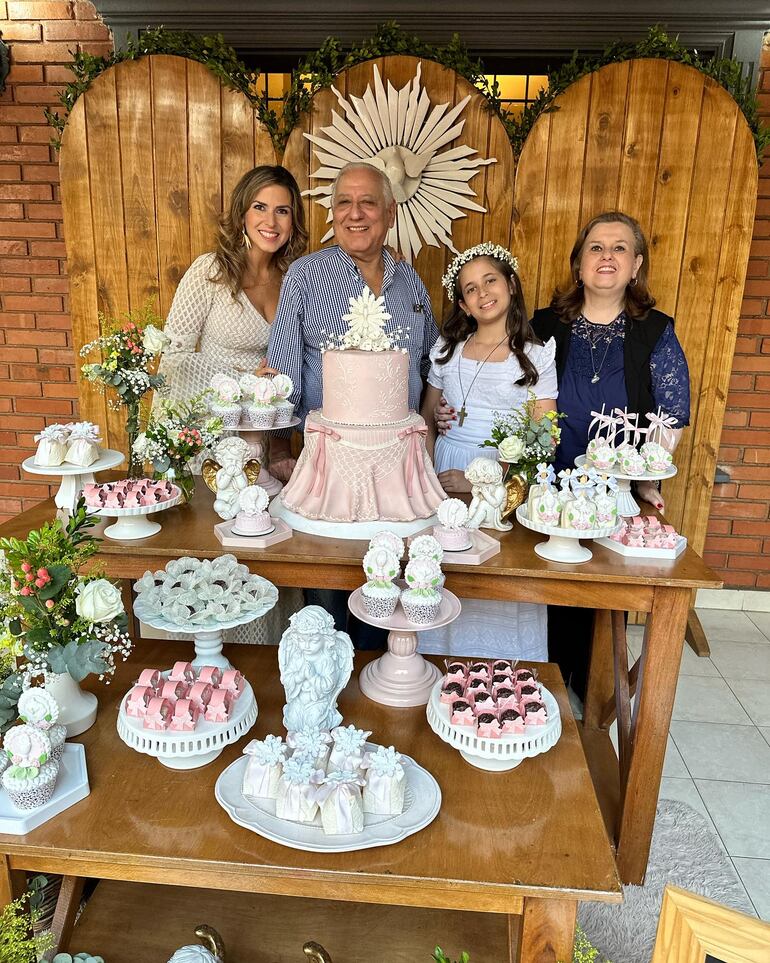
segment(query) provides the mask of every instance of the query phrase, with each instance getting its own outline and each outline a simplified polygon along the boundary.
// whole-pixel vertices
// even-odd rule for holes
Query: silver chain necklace
[[[611,337],[609,338],[601,361],[597,369],[594,360],[595,345],[591,335],[591,331],[589,327],[587,330],[593,374],[592,378],[590,379],[592,384],[597,384],[600,380],[600,374],[606,360],[610,348],[614,339]],[[586,317],[582,315],[584,321],[588,324],[591,324]],[[607,327],[614,323],[613,320]]]
[[[458,377],[460,389],[462,396],[462,403],[459,412],[459,416],[458,423],[460,427],[464,425],[464,421],[468,414],[465,403],[476,380],[484,366],[495,351],[508,339],[507,335],[497,343],[481,362],[476,361],[477,369],[467,391],[463,390],[461,371],[461,363],[463,359],[462,348],[460,350],[460,354],[458,366]],[[474,337],[475,333],[470,336]]]

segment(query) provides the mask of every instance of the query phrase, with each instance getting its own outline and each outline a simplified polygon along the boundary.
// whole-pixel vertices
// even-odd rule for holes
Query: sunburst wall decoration
[[[385,172],[390,180],[397,205],[396,220],[386,242],[401,251],[409,261],[418,255],[424,244],[437,247],[442,243],[458,254],[452,240],[452,221],[466,216],[468,210],[486,213],[486,209],[473,200],[476,194],[468,182],[482,167],[496,162],[496,158],[471,157],[478,152],[465,144],[439,153],[462,133],[466,120],[457,120],[471,97],[466,97],[449,111],[447,103],[433,106],[421,82],[421,69],[419,64],[415,78],[397,91],[388,80],[387,93],[375,64],[373,82],[361,98],[351,95],[349,103],[336,88],[332,87],[346,118],[332,110],[332,125],[320,129],[324,137],[305,133],[305,137],[313,143],[315,156],[322,166],[310,176],[328,183],[304,192],[328,210],[327,222],[331,221],[331,185],[341,168],[351,162],[367,162]],[[334,235],[330,229],[322,239],[324,243]]]

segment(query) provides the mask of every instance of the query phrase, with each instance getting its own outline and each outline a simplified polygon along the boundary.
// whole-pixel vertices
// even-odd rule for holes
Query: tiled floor
[[[661,788],[661,797],[686,801],[710,819],[736,869],[759,916],[770,922],[770,613],[702,609],[698,611],[712,651],[711,659],[699,659],[685,644]],[[642,627],[630,626],[628,632],[629,654],[634,659],[639,655]]]

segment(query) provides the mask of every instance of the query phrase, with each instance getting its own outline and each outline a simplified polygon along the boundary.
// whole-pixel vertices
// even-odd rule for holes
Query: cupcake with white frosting
[[[57,723],[60,710],[57,702],[47,689],[39,687],[28,689],[20,695],[17,710],[22,721],[45,732],[51,743],[51,757],[54,761],[59,762],[63,754],[66,735],[66,726]]]
[[[2,784],[13,806],[20,810],[30,810],[38,808],[50,800],[53,794],[59,769],[58,763],[50,759],[51,745],[49,738],[44,732],[28,724],[12,727],[5,735],[3,745],[4,751],[10,763],[2,775]]]
[[[363,604],[368,614],[377,619],[386,619],[394,614],[401,592],[394,582],[400,572],[399,560],[393,552],[384,547],[371,549],[364,555],[363,566],[367,580],[361,590]]]
[[[408,621],[420,625],[428,625],[434,622],[438,614],[442,598],[440,587],[442,574],[440,565],[428,558],[414,558],[406,565],[405,578],[408,588],[401,593],[401,603]]]

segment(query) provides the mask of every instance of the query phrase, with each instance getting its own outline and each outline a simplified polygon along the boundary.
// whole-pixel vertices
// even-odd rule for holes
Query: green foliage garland
[[[227,86],[246,95],[278,150],[283,151],[289,136],[317,92],[330,86],[338,73],[363,62],[388,55],[407,55],[434,61],[460,74],[485,95],[490,110],[502,119],[517,159],[529,132],[540,114],[557,108],[553,101],[576,80],[609,64],[639,58],[654,58],[671,60],[694,67],[724,87],[735,100],[750,125],[759,159],[770,142],[770,129],[759,121],[757,97],[749,78],[743,75],[740,63],[730,58],[704,60],[654,25],[643,40],[635,43],[614,42],[598,56],[579,58],[576,51],[569,63],[548,74],[549,86],[517,117],[504,110],[497,82],[489,84],[482,61],[472,59],[457,33],[446,46],[433,46],[402,30],[394,20],[378,26],[372,37],[346,50],[339,39],[330,37],[293,70],[291,86],[284,96],[281,116],[268,105],[267,95],[256,93],[259,71],[249,71],[221,35],[205,36],[185,31],[170,31],[162,27],[146,30],[138,40],[130,39],[127,46],[103,58],[76,51],[70,68],[76,77],[59,95],[65,114],[46,109],[46,117],[57,133],[52,143],[58,148],[67,117],[78,97],[87,90],[98,75],[115,64],[153,54],[177,55],[203,63]]]

